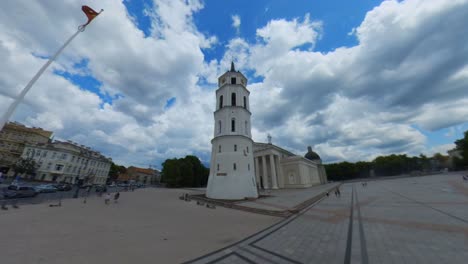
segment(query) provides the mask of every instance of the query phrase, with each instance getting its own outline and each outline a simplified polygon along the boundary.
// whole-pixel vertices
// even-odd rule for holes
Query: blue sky
[[[0,54],[6,61],[0,68],[0,107],[2,111],[42,64],[85,19],[80,9],[82,4],[105,10],[83,33],[79,35],[35,85],[15,114],[13,120],[55,131],[57,139],[70,139],[98,150],[124,165],[141,164],[160,164],[167,158],[196,154],[206,165],[210,158],[216,78],[227,70],[233,57],[237,66],[248,78],[252,113],[252,134],[255,141],[265,141],[267,133],[273,135],[273,143],[298,154],[304,154],[308,145],[312,146],[326,162],[370,160],[379,155],[402,153],[414,155],[444,152],[468,129],[468,94],[468,52],[461,48],[468,46],[468,1],[422,0],[387,1],[303,0],[292,1],[140,0],[60,2],[47,0],[31,5],[28,0],[0,3],[0,39],[9,40],[0,43]],[[238,18],[239,26],[234,25],[234,16]]]

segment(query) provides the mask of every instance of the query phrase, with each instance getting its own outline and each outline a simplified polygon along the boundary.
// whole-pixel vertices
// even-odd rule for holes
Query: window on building
[[[236,84],[236,79],[237,78],[233,77],[231,79],[231,84]]]
[[[219,153],[221,153],[221,145],[219,145],[218,150]]]
[[[58,164],[56,164],[55,169],[57,171],[61,171],[63,169],[64,165]]]
[[[247,153],[249,153],[249,147],[248,146],[246,147]]]
[[[47,155],[47,151],[43,151],[42,156],[42,157],[46,157]]]
[[[36,155],[36,156],[40,156],[41,152],[41,150],[37,150]]]
[[[222,130],[222,123],[220,119],[218,122],[218,134],[220,134]]]
[[[221,170],[220,169],[220,167],[218,163],[217,165],[217,171]]]
[[[245,121],[245,125],[244,126],[245,130],[245,134],[248,135],[248,123],[249,122]]]
[[[235,132],[235,121],[234,117],[231,121],[231,131],[234,132]]]
[[[75,156],[72,156],[71,162],[74,162],[75,158]]]
[[[236,106],[236,93],[232,93],[231,96],[231,104],[232,106]]]
[[[56,155],[56,152],[53,152],[52,157],[52,159],[55,159]]]
[[[236,163],[233,163],[233,170],[236,170]]]
[[[248,164],[248,171],[250,171],[250,164]]]
[[[219,108],[220,110],[223,106],[223,95],[221,95],[219,99]]]
[[[61,155],[61,159],[64,160],[67,158],[67,153],[66,155],[65,153]]]
[[[234,147],[234,151],[237,151],[237,145],[235,143]]]
[[[49,162],[47,166],[47,169],[50,169],[52,165],[53,164]]]
[[[245,109],[247,109],[247,105],[246,96],[244,96],[243,99],[243,105]]]

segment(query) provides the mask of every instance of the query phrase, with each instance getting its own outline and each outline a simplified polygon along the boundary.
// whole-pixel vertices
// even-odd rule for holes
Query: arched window
[[[223,97],[221,94],[219,101],[219,108],[220,110],[223,106]]]
[[[236,170],[236,163],[234,163],[233,166],[233,170]]]
[[[222,123],[220,119],[218,122],[218,134],[220,134],[222,130]]]
[[[247,103],[246,96],[243,97],[244,108],[247,109]]]
[[[235,132],[235,121],[234,117],[231,121],[231,131],[234,132]]]
[[[236,106],[236,95],[237,94],[233,93],[231,95],[231,104],[232,106]]]
[[[221,153],[221,145],[219,145],[218,152]]]
[[[234,148],[235,153],[237,150],[237,145],[235,143]]]
[[[248,135],[248,123],[249,122],[245,121],[245,134]]]

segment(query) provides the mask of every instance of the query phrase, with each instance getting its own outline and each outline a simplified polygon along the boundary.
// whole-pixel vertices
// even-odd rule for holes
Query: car
[[[39,193],[34,189],[36,188],[29,186],[25,186],[11,185],[4,189],[3,194],[4,198],[8,199],[15,198],[19,198],[34,197]]]
[[[58,184],[52,185],[56,188],[57,188],[58,191],[68,191],[72,190],[72,186],[70,184],[66,183],[60,183],[62,184]]]
[[[95,191],[98,192],[107,192],[107,187],[104,185],[98,185],[95,187]]]
[[[35,189],[38,193],[50,193],[57,192],[58,189],[53,185],[51,184],[41,184],[43,185],[38,185],[34,187]]]

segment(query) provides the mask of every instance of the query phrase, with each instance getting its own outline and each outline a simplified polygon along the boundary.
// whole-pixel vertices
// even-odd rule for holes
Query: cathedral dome
[[[320,156],[317,153],[313,151],[312,150],[311,146],[308,146],[308,151],[305,155],[304,157],[307,159],[312,160],[321,160]]]

